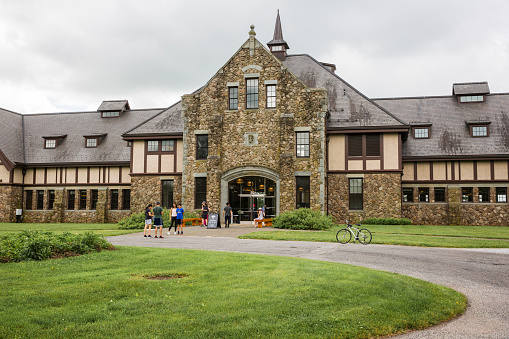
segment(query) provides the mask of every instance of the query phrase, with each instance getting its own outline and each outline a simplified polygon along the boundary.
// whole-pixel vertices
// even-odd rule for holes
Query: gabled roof
[[[374,99],[373,101],[390,111],[401,119],[409,123],[420,121],[426,121],[432,124],[429,139],[414,139],[410,136],[403,146],[403,157],[419,157],[436,158],[469,156],[480,158],[484,156],[490,157],[509,156],[509,94],[492,94],[486,96],[486,102],[460,104],[455,96],[380,99]],[[477,122],[481,123],[492,122],[489,126],[489,137],[471,137],[468,122]]]
[[[341,78],[332,72],[321,63],[308,55],[288,55],[283,63],[294,74],[304,83],[309,87],[322,87],[327,89],[328,95],[328,106],[330,114],[327,125],[329,129],[346,129],[379,128],[408,128],[404,122],[365,96]]]
[[[129,139],[135,137],[165,135],[178,135],[183,133],[183,125],[181,115],[181,102],[179,101],[165,110],[143,122],[122,135],[125,139]]]
[[[122,115],[122,119],[104,119],[99,112],[56,113],[50,114],[38,114],[24,115],[26,155],[26,165],[39,165],[50,164],[54,165],[63,164],[69,165],[76,164],[114,164],[130,162],[130,149],[121,136],[123,132],[160,113],[164,109],[148,109],[144,110],[126,110]],[[50,135],[67,135],[67,137],[61,140],[56,148],[45,150],[42,137]],[[86,148],[84,136],[103,137],[102,141],[96,148]]]
[[[8,110],[0,109],[0,153],[5,157],[7,168],[10,170],[17,163],[23,163],[23,115],[9,111]]]
[[[476,82],[474,83],[457,83],[453,84],[453,95],[476,95],[489,94],[490,92],[489,87],[487,82]]]
[[[115,111],[130,110],[130,106],[129,105],[128,100],[113,100],[111,101],[103,101],[97,110],[97,111],[101,112],[106,111]]]

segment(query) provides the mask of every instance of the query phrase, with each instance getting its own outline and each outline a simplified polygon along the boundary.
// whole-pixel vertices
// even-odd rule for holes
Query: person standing
[[[145,212],[145,220],[144,237],[150,237],[151,237],[152,218],[153,216],[152,208],[152,204],[150,204],[146,207]],[[147,227],[148,229],[148,236],[147,235]]]
[[[207,226],[208,218],[209,209],[205,201],[203,201],[202,204],[202,226]]]
[[[227,201],[226,206],[223,211],[223,215],[225,219],[225,228],[229,228],[229,226],[231,222],[231,217],[232,209],[229,202],[228,203]]]
[[[171,223],[169,227],[167,234],[170,235],[171,231],[171,229],[173,226],[174,224],[175,229],[174,234],[177,234],[177,207],[175,203],[172,204],[171,213]]]
[[[181,205],[182,204],[178,204],[178,208],[176,210],[176,215],[177,213],[176,219],[176,223],[178,228],[177,233],[179,235],[183,235],[183,226],[184,210]]]
[[[159,238],[163,238],[162,234],[163,222],[162,216],[164,212],[163,213],[163,209],[160,205],[160,202],[157,202],[155,208],[153,208],[154,221],[155,233],[155,238],[158,238],[157,233],[158,227],[159,229],[159,234],[160,234]]]

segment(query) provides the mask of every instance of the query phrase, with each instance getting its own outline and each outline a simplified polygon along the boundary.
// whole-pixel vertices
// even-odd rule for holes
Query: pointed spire
[[[274,33],[273,39],[267,43],[272,53],[282,61],[284,61],[286,56],[286,50],[290,48],[285,40],[284,41],[282,30],[281,22],[279,13],[278,9],[277,15]]]

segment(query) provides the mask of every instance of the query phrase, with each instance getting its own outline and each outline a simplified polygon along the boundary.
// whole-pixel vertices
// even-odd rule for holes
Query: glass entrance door
[[[233,210],[234,219],[244,221],[250,221],[256,218],[258,208],[263,208],[265,205],[265,214],[267,218],[271,218],[275,216],[276,212],[276,204],[275,200],[276,194],[276,183],[269,179],[262,177],[250,176],[248,177],[244,177],[233,180],[228,183],[229,191],[229,201]]]

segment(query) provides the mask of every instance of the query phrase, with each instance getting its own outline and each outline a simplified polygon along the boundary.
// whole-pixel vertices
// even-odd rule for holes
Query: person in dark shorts
[[[163,222],[162,216],[163,214],[163,209],[160,205],[160,202],[157,202],[155,208],[153,208],[154,220],[155,234],[155,238],[158,238],[157,233],[158,227],[159,229],[159,238],[163,238],[162,234]]]
[[[179,235],[183,235],[183,226],[184,210],[181,205],[182,204],[178,204],[178,208],[176,210],[177,215],[176,218],[177,225],[178,229],[177,234]]]
[[[225,219],[225,228],[229,228],[229,226],[231,222],[232,209],[229,202],[228,203],[227,201],[226,206],[223,211],[223,215]]]
[[[209,209],[205,201],[203,201],[202,204],[202,226],[207,226],[208,221],[208,217]]]
[[[150,237],[151,237],[152,218],[153,216],[152,208],[152,204],[150,204],[146,207],[145,212],[145,220],[144,237]],[[147,235],[147,228],[148,230],[148,236]]]

